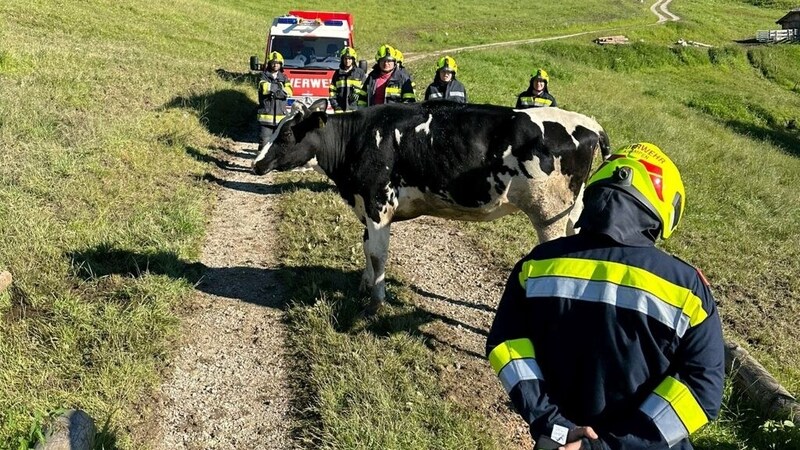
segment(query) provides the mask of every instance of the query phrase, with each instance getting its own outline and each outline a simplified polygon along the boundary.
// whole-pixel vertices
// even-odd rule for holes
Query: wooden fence
[[[776,43],[783,42],[800,41],[800,29],[784,29],[780,30],[763,30],[757,31],[756,36],[757,41],[763,43]]]

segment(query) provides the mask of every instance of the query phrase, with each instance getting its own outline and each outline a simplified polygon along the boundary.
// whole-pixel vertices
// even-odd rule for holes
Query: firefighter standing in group
[[[364,82],[366,78],[366,73],[356,65],[357,55],[356,50],[350,47],[345,47],[340,53],[340,66],[338,70],[334,72],[329,88],[329,101],[335,113],[340,113],[351,112],[357,109],[358,98]]]
[[[487,339],[487,355],[518,413],[528,424],[537,449],[692,449],[688,436],[717,415],[721,405],[724,374],[724,346],[719,315],[707,281],[697,268],[655,247],[656,238],[668,239],[684,213],[685,193],[678,169],[656,145],[640,143],[615,151],[590,178],[584,192],[584,211],[576,224],[580,233],[540,244],[515,265],[501,299]]]
[[[284,117],[288,98],[292,95],[292,91],[291,82],[283,71],[284,57],[279,53],[274,51],[269,53],[267,62],[258,86],[258,91],[259,109],[257,113],[257,119],[261,126],[261,131],[262,139],[271,134],[277,125]]]
[[[448,100],[460,103],[468,103],[466,90],[462,83],[456,79],[458,68],[455,60],[449,56],[444,56],[439,59],[436,64],[436,73],[433,81],[427,88],[425,92],[424,100]]]
[[[399,52],[390,45],[381,45],[376,54],[376,64],[368,75],[359,94],[358,106],[363,107],[391,103],[410,103],[415,102],[414,84],[409,74],[398,66]]]
[[[517,98],[516,109],[524,109],[538,107],[557,107],[556,99],[549,93],[548,87],[549,81],[549,76],[544,69],[538,69],[532,76],[529,82],[529,86],[527,90],[519,94]]]

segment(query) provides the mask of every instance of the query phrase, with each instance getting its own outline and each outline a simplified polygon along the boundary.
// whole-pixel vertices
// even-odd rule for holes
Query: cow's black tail
[[[607,159],[611,152],[610,141],[608,136],[605,131],[600,131],[599,145],[602,157],[603,160]]]

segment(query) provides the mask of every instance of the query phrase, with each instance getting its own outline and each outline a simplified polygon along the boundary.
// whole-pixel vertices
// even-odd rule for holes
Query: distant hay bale
[[[612,36],[599,37],[592,41],[600,45],[613,45],[628,44],[629,40],[626,36],[622,35],[616,35]]]

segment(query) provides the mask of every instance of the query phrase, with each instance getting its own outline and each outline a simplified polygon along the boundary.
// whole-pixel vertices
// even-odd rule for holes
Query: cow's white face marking
[[[296,113],[290,113],[285,119],[280,122],[277,127],[269,138],[267,142],[252,163],[253,168],[257,162],[265,158],[269,150],[274,143],[277,138],[280,134],[282,129],[285,124],[292,120]]]
[[[320,166],[316,157],[315,156],[305,164],[298,168],[292,171],[303,171],[312,170],[323,175],[327,175],[323,169]]]
[[[430,134],[430,125],[431,123],[433,118],[432,114],[429,116],[427,121],[415,127],[415,131],[418,132],[425,132],[426,134]]]
[[[396,143],[399,145],[401,141],[402,135],[402,134],[399,129],[395,129],[395,135]]]
[[[376,130],[375,134],[376,144],[377,147],[380,147],[380,144],[382,139],[379,130]]]

